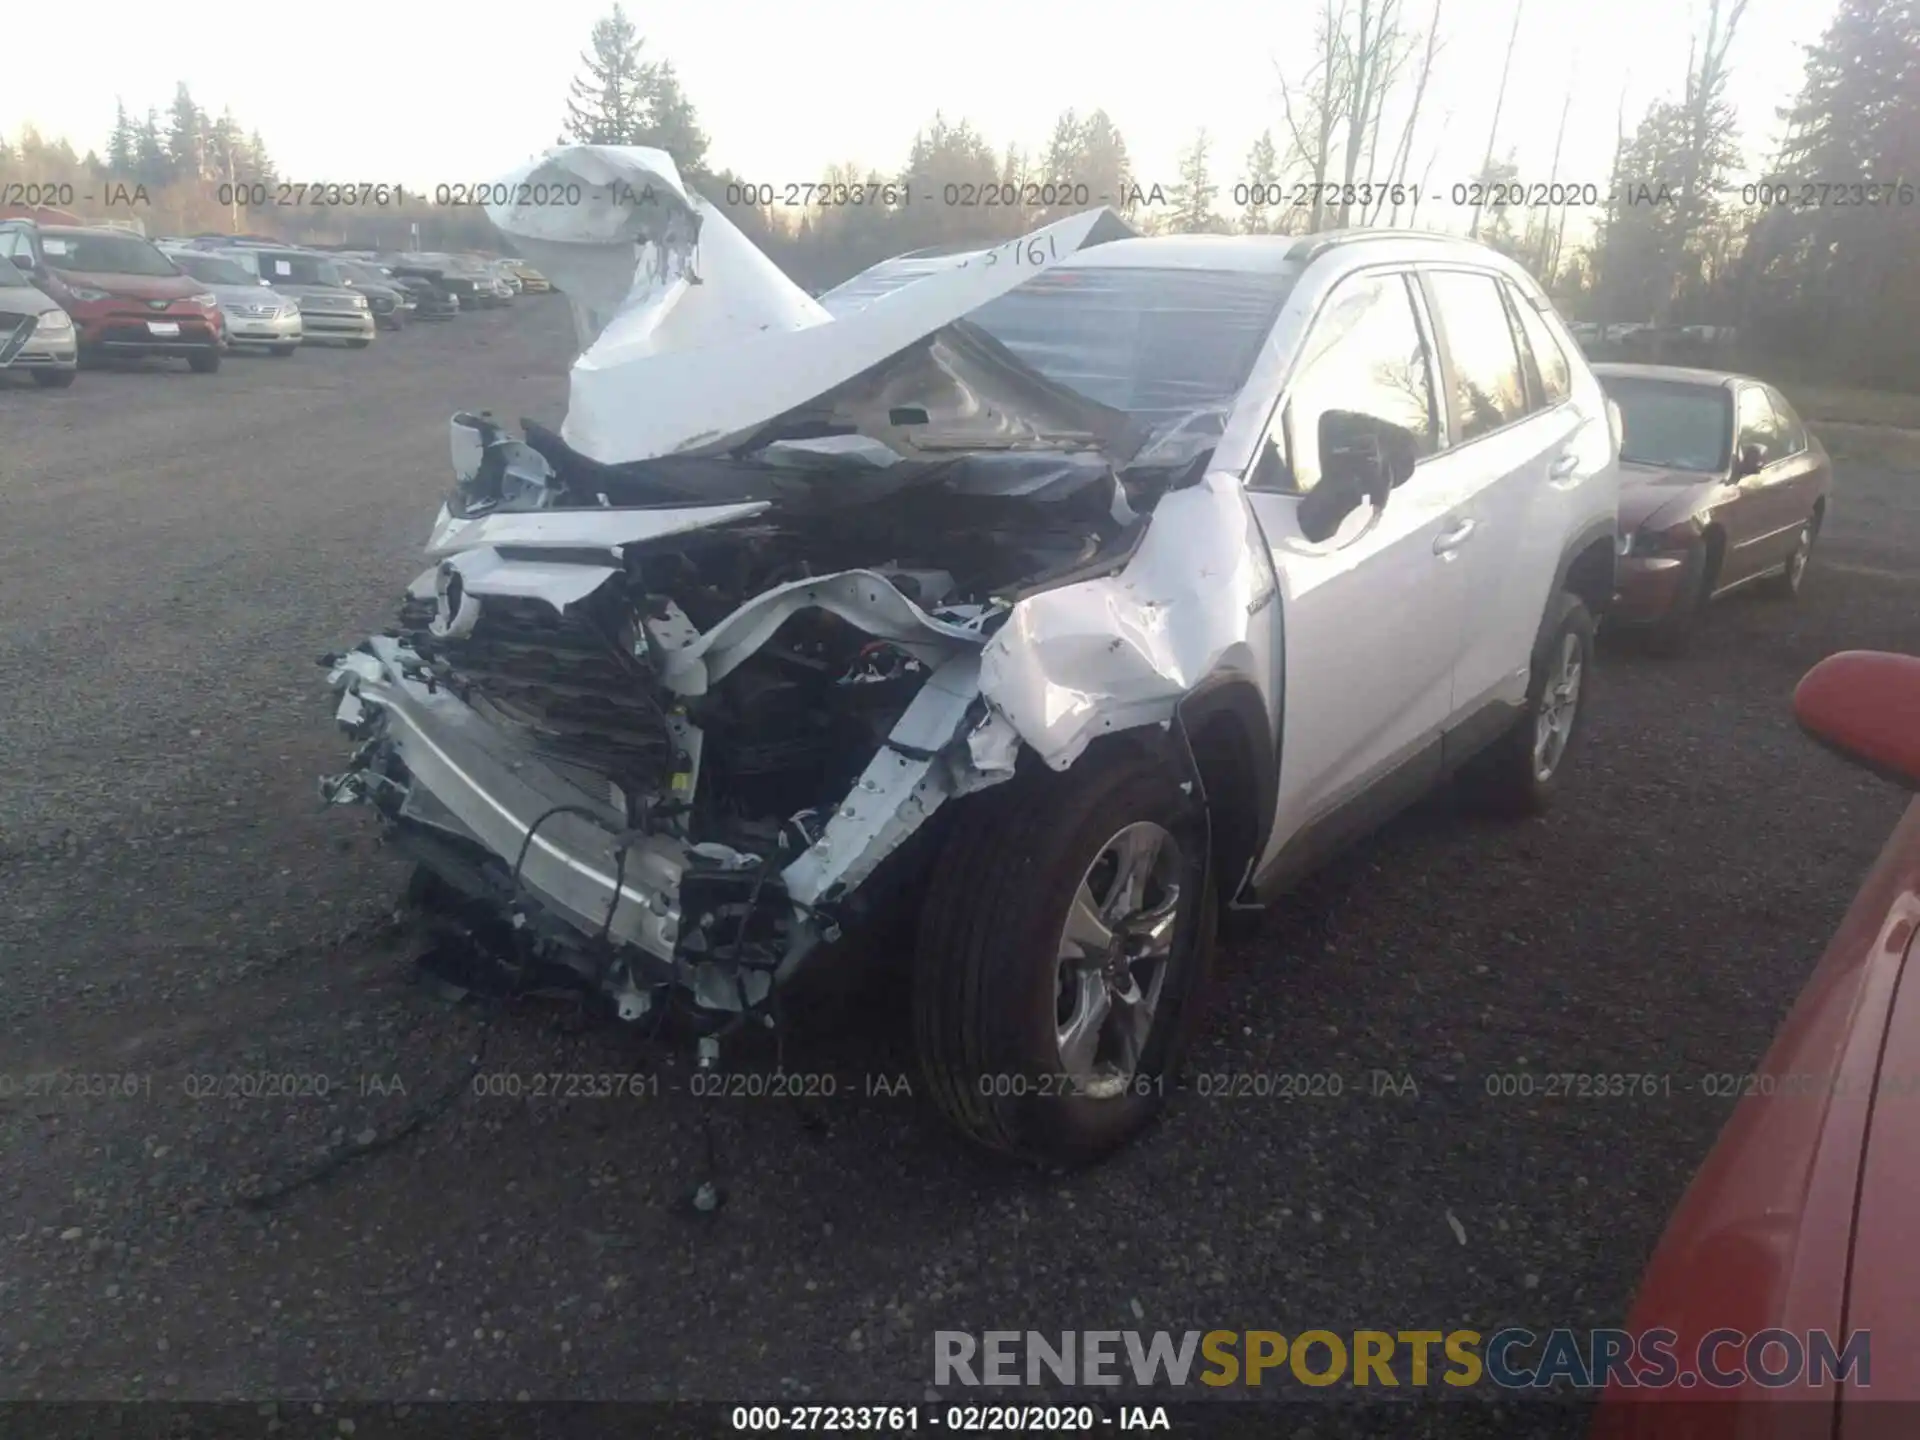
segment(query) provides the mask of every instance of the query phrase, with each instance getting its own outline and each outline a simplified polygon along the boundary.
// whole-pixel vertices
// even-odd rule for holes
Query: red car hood
[[[1920,918],[1920,800],[1909,805],[1807,985],[1674,1214],[1646,1271],[1627,1324],[1628,1330],[1673,1329],[1684,1369],[1703,1336],[1716,1329],[1826,1331],[1840,1348],[1851,1331],[1870,1330],[1870,1386],[1847,1386],[1846,1401],[1920,1401],[1920,1248],[1910,1239],[1920,1168],[1914,1116],[1920,1115],[1920,967],[1900,985]],[[1783,1388],[1609,1387],[1593,1430],[1594,1440],[1673,1435],[1831,1435],[1840,1387],[1830,1378]],[[1689,1427],[1671,1406],[1637,1401],[1803,1401],[1736,1421],[1734,1406],[1698,1407]]]
[[[1621,483],[1618,514],[1621,528],[1627,531],[1636,530],[1657,516],[1660,528],[1679,521],[1700,504],[1719,484],[1718,478],[1691,471],[1649,468],[1623,464],[1620,469]]]
[[[156,299],[183,299],[202,292],[206,289],[190,276],[148,276],[59,270],[58,274],[63,282],[71,286],[104,290],[116,296],[143,300]]]

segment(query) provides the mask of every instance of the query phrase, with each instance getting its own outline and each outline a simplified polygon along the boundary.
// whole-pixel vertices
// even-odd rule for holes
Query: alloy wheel
[[[1154,822],[1137,822],[1122,829],[1104,843],[1078,885],[1062,931],[1057,956],[1055,1031],[1060,1062],[1080,1093],[1099,1099],[1122,1094],[1139,1067],[1162,998],[1183,901],[1184,856],[1172,833]]]
[[[1536,780],[1543,784],[1552,779],[1572,737],[1578,710],[1583,669],[1582,647],[1578,635],[1568,633],[1562,636],[1554,664],[1549,673],[1537,707],[1533,756]]]

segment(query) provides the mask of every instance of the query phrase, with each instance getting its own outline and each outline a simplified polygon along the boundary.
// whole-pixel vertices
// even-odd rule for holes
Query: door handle
[[[1555,479],[1565,478],[1573,474],[1579,466],[1579,456],[1571,451],[1566,451],[1557,456],[1550,464],[1548,472],[1550,478]]]
[[[1462,519],[1435,537],[1431,547],[1436,555],[1449,555],[1464,545],[1476,528],[1477,522],[1472,519]]]

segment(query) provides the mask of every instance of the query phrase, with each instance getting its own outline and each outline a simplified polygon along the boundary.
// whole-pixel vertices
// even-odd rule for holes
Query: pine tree
[[[116,175],[125,176],[132,172],[136,158],[136,129],[122,100],[116,99],[116,116],[109,142],[107,164]]]
[[[1095,109],[1080,127],[1080,173],[1064,178],[1074,184],[1085,183],[1091,204],[1119,207],[1123,204],[1123,193],[1132,179],[1130,163],[1124,140],[1115,124],[1103,109]]]
[[[1206,131],[1202,128],[1190,149],[1184,153],[1180,163],[1179,181],[1170,196],[1173,207],[1169,220],[1169,230],[1174,233],[1215,233],[1222,227],[1213,210],[1213,199],[1217,189],[1211,180],[1208,157],[1211,141]]]
[[[572,81],[564,139],[578,143],[628,145],[638,144],[648,124],[650,68],[640,61],[642,42],[635,27],[617,2],[609,14],[595,23],[590,36],[590,50],[580,56],[584,74]]]
[[[205,146],[206,117],[193,100],[185,83],[177,84],[175,97],[170,107],[166,147],[174,178],[196,181],[205,177]]]
[[[695,108],[680,86],[675,69],[670,61],[662,61],[658,65],[646,67],[643,73],[644,120],[637,138],[629,142],[667,151],[683,175],[696,176],[704,173],[708,138],[698,123]]]
[[[1072,108],[1059,115],[1047,146],[1037,180],[1042,184],[1071,185],[1080,179],[1079,171],[1083,168],[1083,127]]]
[[[138,183],[153,187],[164,185],[170,177],[170,162],[162,138],[158,111],[150,108],[144,120],[135,127],[133,174]]]

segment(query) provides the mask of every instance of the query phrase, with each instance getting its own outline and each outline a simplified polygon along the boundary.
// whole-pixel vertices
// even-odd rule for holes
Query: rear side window
[[[1425,276],[1452,369],[1453,402],[1457,411],[1462,444],[1523,418],[1528,412],[1526,387],[1519,353],[1497,280],[1489,275],[1455,271],[1431,271]]]
[[[1571,397],[1571,372],[1569,363],[1552,330],[1538,310],[1514,287],[1509,284],[1506,288],[1513,312],[1519,317],[1524,345],[1530,354],[1540,386],[1544,408],[1555,407]]]

